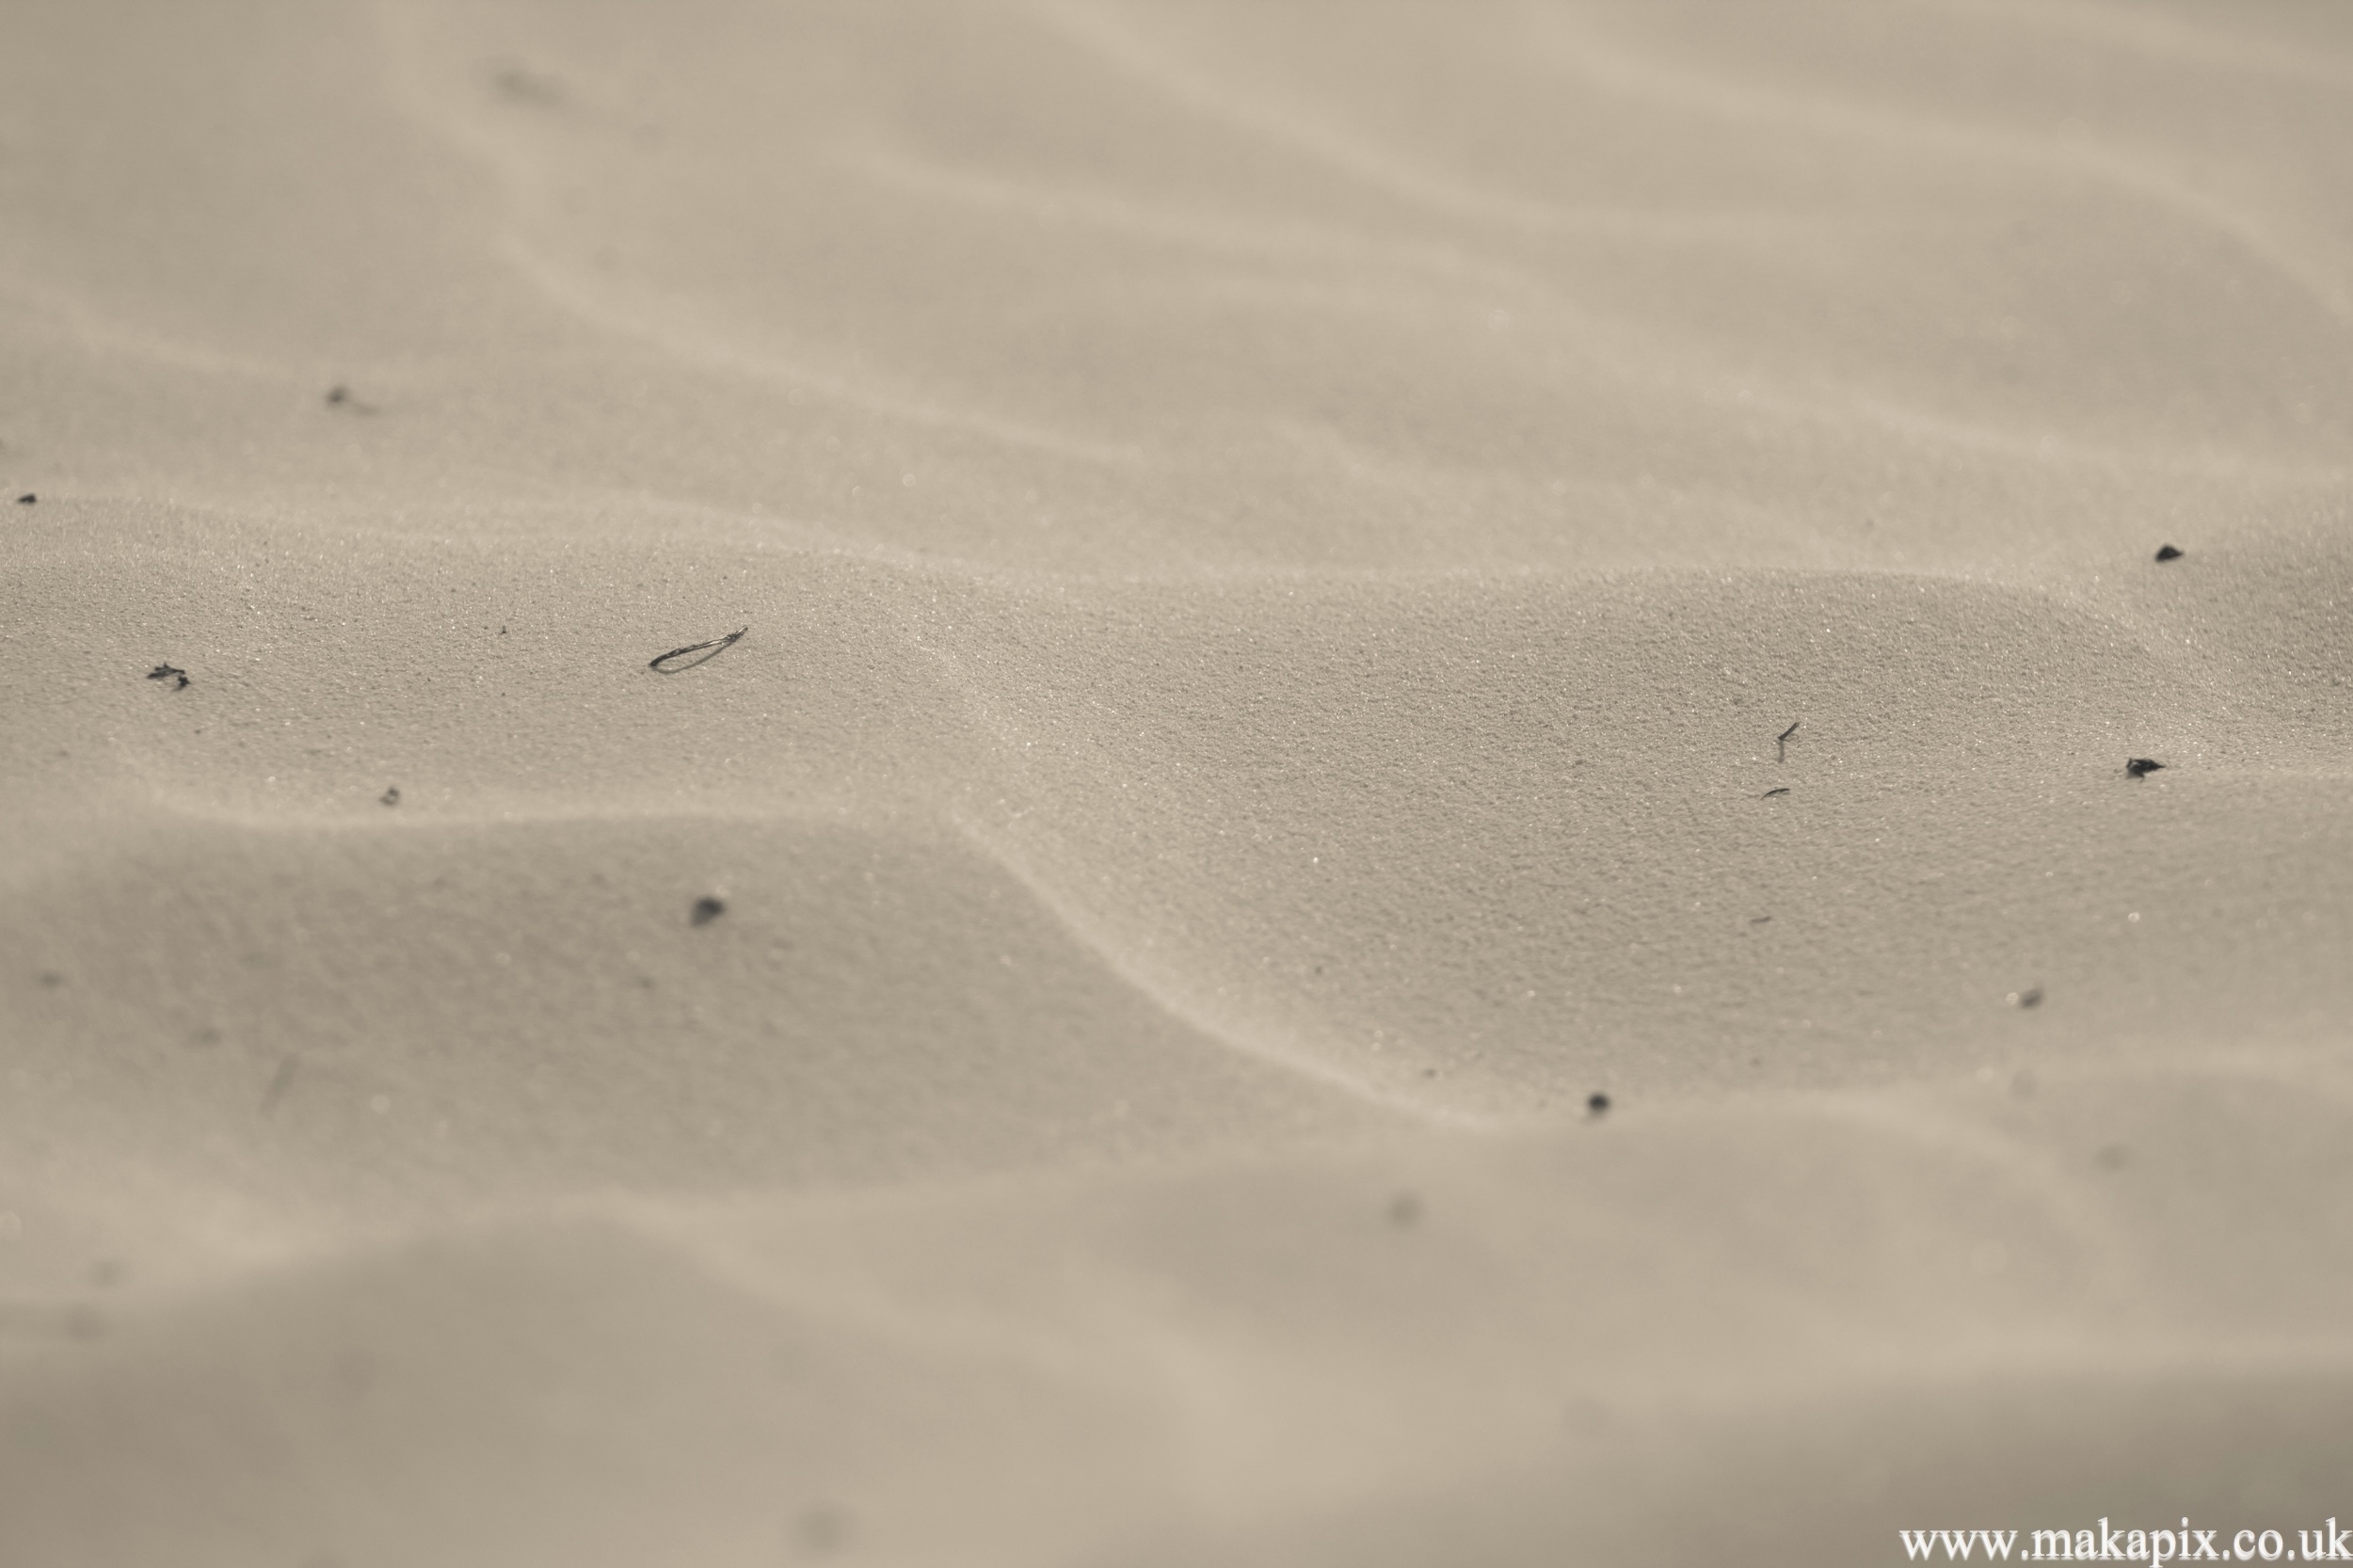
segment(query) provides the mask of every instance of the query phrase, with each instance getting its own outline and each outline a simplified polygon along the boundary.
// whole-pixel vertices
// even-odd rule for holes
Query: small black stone
[[[36,504],[37,500],[37,494],[27,491],[17,498],[17,504],[24,505]]]
[[[692,907],[689,920],[694,926],[707,925],[725,912],[726,906],[724,902],[715,897],[706,896],[697,900]]]
[[[1606,1113],[1610,1108],[1611,1100],[1606,1093],[1596,1092],[1590,1095],[1586,1103],[1587,1110],[1591,1115],[1599,1116]]]
[[[395,807],[400,803],[401,793],[397,787],[393,786],[387,789],[379,798],[382,805],[389,807]]]
[[[2182,557],[2185,552],[2169,544],[2161,546],[2154,558],[2158,562],[2169,562]]]
[[[2140,778],[2153,772],[2162,770],[2166,765],[2155,760],[2144,758],[2129,759],[2125,766],[2125,770],[2128,776],[2134,778]]]

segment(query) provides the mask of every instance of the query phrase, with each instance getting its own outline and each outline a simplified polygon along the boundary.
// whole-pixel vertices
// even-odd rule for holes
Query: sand
[[[16,1565],[1047,1564],[1129,1567],[1904,1561],[1903,1528],[2309,1528],[2353,1513],[2353,10],[2316,4],[1442,5],[16,2],[0,21],[0,1561]]]

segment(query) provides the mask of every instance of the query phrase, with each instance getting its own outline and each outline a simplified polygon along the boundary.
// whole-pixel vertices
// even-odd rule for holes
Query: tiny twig
[[[1790,793],[1790,789],[1786,787],[1779,787],[1764,792],[1763,798],[1770,798]]]
[[[1785,743],[1798,729],[1801,721],[1793,721],[1793,723],[1777,737],[1777,762],[1785,762]]]
[[[748,632],[748,625],[733,633],[718,638],[672,649],[650,661],[648,667],[656,673],[670,675],[696,667],[731,646]],[[673,665],[672,661],[696,653],[702,653],[704,657]]]
[[[185,689],[191,682],[185,671],[166,664],[160,664],[149,671],[146,678],[152,680],[176,680],[175,690]]]
[[[290,1054],[283,1059],[270,1080],[260,1107],[262,1115],[269,1115],[293,1083],[299,1066],[299,1057]]]

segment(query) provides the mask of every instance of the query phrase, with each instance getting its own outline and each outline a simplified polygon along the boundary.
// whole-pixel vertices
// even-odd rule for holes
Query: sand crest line
[[[2100,147],[2033,138],[1997,127],[1941,120],[1848,101],[1813,99],[1673,66],[1608,40],[1595,28],[1571,22],[1559,9],[1545,9],[1533,32],[1549,59],[1586,81],[1660,104],[1734,120],[1797,125],[1846,138],[1899,139],[1934,152],[2039,172],[2060,170],[2091,177],[2224,237],[2305,296],[2341,328],[2353,327],[2353,305],[2328,271],[2288,247],[2259,217],[2141,160]]]
[[[1498,1118],[1427,1102],[1383,1087],[1297,1047],[1247,1035],[1232,1025],[1215,1019],[1142,970],[1047,880],[1036,875],[1016,852],[962,812],[951,812],[942,819],[976,850],[1000,865],[1033,896],[1076,940],[1095,954],[1125,984],[1188,1026],[1242,1054],[1264,1061],[1385,1111],[1400,1112],[1426,1125],[1479,1132],[1494,1132],[1521,1119]]]

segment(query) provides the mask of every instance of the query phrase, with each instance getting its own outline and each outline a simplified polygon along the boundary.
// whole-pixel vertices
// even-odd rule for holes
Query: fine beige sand
[[[492,1568],[851,1563],[1090,1568],[1897,1562],[1901,1528],[2313,1528],[2353,1501],[2353,8],[2314,3],[1383,4],[10,0],[0,18],[0,1554],[7,1568]],[[648,661],[743,629],[742,638],[669,675]]]

